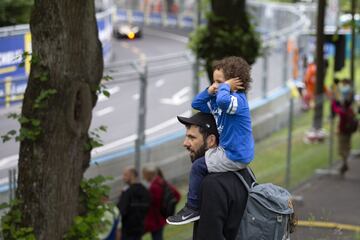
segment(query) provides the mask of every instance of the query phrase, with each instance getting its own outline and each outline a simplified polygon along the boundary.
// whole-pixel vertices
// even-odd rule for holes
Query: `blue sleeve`
[[[214,96],[209,94],[208,92],[208,88],[205,89],[205,90],[201,92],[193,99],[192,104],[192,108],[200,111],[206,113],[211,113],[210,105],[210,101]]]
[[[233,115],[239,113],[242,109],[242,108],[247,106],[247,102],[246,97],[244,93],[240,94],[231,94],[230,90],[230,86],[228,84],[222,83],[219,87],[216,98],[216,102],[218,106],[221,110],[227,114]]]

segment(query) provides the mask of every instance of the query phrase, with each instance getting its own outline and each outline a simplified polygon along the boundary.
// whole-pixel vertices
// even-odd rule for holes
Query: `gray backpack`
[[[285,240],[290,239],[290,221],[294,210],[291,201],[291,194],[285,189],[270,183],[262,184],[256,184],[256,180],[251,170],[247,168],[254,181],[250,187],[239,172],[235,172],[235,173],[243,183],[248,192],[248,201],[241,222],[239,231],[236,240]]]

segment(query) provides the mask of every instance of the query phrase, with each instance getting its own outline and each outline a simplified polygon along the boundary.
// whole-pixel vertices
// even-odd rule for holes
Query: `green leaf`
[[[31,119],[32,126],[37,127],[39,127],[41,123],[41,121],[37,119]]]
[[[7,118],[10,119],[15,119],[16,120],[20,118],[20,114],[15,113],[11,113],[7,115]]]
[[[5,202],[3,203],[1,203],[0,206],[0,210],[2,210],[10,207],[10,204]]]
[[[109,99],[110,95],[109,91],[105,90],[103,90],[103,94],[107,97],[108,97]]]
[[[11,140],[11,137],[6,134],[7,135],[2,135],[1,138],[3,143],[4,143]]]
[[[107,126],[101,125],[99,128],[101,131],[106,132],[107,132]]]
[[[12,135],[12,136],[16,135],[17,131],[15,130],[11,130],[6,134]]]
[[[20,124],[25,124],[31,121],[26,117],[25,116],[21,116],[18,120]]]
[[[105,77],[104,75],[102,79],[105,81],[109,81],[113,79],[111,76],[107,75],[105,75]]]

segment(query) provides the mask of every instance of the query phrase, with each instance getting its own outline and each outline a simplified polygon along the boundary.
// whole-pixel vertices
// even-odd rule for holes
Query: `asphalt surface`
[[[312,239],[321,240],[360,240],[360,152],[353,154],[349,162],[349,170],[344,177],[337,174],[338,165],[331,170],[332,174],[317,174],[306,183],[295,190],[292,194],[304,199],[301,201],[297,201],[294,207],[299,220],[299,225],[294,233],[291,237],[292,240],[308,240]]]

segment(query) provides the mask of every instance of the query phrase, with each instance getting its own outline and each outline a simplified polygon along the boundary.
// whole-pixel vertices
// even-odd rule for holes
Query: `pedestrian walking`
[[[352,99],[346,99],[340,103],[334,100],[332,103],[332,108],[335,113],[339,116],[338,131],[338,151],[342,161],[342,164],[339,170],[340,174],[343,175],[348,171],[348,158],[350,153],[351,147],[351,139],[354,132],[356,132],[358,126],[358,122],[352,108]]]

